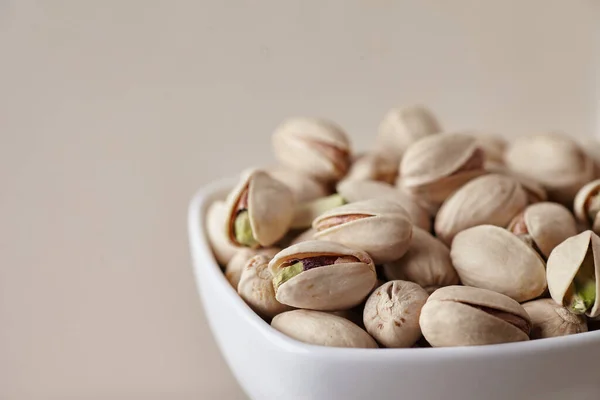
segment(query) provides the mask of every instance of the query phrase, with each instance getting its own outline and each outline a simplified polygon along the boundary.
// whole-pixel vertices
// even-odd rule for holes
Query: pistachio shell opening
[[[294,218],[291,224],[291,229],[303,229],[311,227],[312,224],[315,218],[327,211],[346,204],[345,198],[338,194],[333,194],[328,196],[316,199],[312,201],[298,205],[295,210]]]
[[[449,286],[437,290],[428,299],[421,311],[420,323],[423,334],[427,341],[434,347],[460,346],[494,344],[529,340],[529,334],[531,326],[531,320],[521,305],[514,300],[502,294],[489,290],[465,286]]]
[[[598,277],[600,270],[599,256],[600,252],[600,238],[593,232],[588,230],[569,238],[555,248],[548,259],[547,270],[548,287],[553,300],[565,306],[572,312],[578,314],[585,314],[592,318],[600,315],[600,302],[597,295],[600,283]]]
[[[331,210],[322,214],[313,221],[313,227],[316,231],[315,238],[322,240],[326,240],[340,243],[350,247],[364,250],[372,257],[375,263],[379,264],[396,260],[406,253],[412,236],[412,224],[407,213],[396,201],[385,199],[372,199],[359,202],[351,203]]]
[[[278,253],[269,263],[269,269],[273,277],[273,284],[277,299],[280,303],[299,308],[328,311],[335,311],[348,309],[356,306],[364,300],[376,284],[377,277],[372,259],[365,252],[351,249],[338,243],[315,240],[302,242],[287,248]]]
[[[522,306],[530,317],[532,322],[532,327],[530,335],[530,339],[539,339],[569,335],[588,331],[586,320],[584,316],[574,314],[564,307],[551,299],[538,299],[523,304]]]

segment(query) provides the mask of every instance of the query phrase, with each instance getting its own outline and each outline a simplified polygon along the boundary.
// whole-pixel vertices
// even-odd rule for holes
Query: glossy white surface
[[[558,400],[572,399],[583,400],[597,400],[600,396],[597,362],[600,357],[600,331],[557,338],[492,346],[425,349],[344,349],[309,345],[293,340],[273,329],[252,311],[241,299],[227,281],[213,258],[202,227],[204,213],[211,201],[222,196],[234,183],[226,180],[208,185],[195,196],[190,204],[188,220],[189,236],[197,284],[211,329],[226,360],[239,382],[252,399],[327,399],[331,400],[396,399],[444,399],[529,400],[533,399]]]

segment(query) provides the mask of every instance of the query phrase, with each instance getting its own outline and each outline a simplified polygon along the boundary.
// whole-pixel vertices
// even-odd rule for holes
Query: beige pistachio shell
[[[280,303],[276,300],[272,281],[273,277],[268,269],[268,263],[271,258],[264,255],[256,255],[249,260],[244,267],[241,276],[237,289],[240,296],[255,312],[264,317],[270,318],[280,313],[290,310],[292,308]]]
[[[529,317],[521,305],[514,300],[504,295],[489,290],[464,286],[450,286],[439,289],[430,296],[421,311],[420,324],[422,332],[426,340],[434,347],[463,346],[470,346],[525,341],[529,340],[531,322]]]
[[[289,188],[277,180],[272,178],[265,172],[258,170],[252,170],[243,174],[242,179],[229,195],[227,199],[227,217],[225,223],[225,227],[230,243],[236,246],[243,247],[235,238],[234,225],[240,203],[247,192],[247,210],[253,236],[256,241],[255,245],[250,247],[267,247],[272,245],[282,238],[287,232],[294,216],[294,202],[293,195]]]
[[[578,190],[586,183],[593,179],[594,173],[594,165],[592,161],[583,151],[574,140],[565,135],[554,133],[547,133],[523,137],[512,142],[505,155],[505,161],[508,167],[516,172],[541,183],[546,189],[551,200],[570,206]]]
[[[295,171],[295,170],[278,165],[270,168],[266,172],[273,178],[287,186],[292,191],[296,203],[305,202],[326,196],[331,193],[326,185],[308,175]]]
[[[394,199],[405,209],[414,225],[429,231],[431,230],[431,219],[428,212],[422,207],[409,195],[386,183],[371,181],[349,181],[343,180],[337,186],[337,192],[349,203],[378,198]]]
[[[222,266],[226,265],[239,249],[239,247],[232,245],[228,238],[224,227],[227,216],[227,208],[225,202],[221,201],[216,201],[211,203],[207,211],[206,218],[206,229],[208,240],[214,255],[218,263]]]
[[[600,238],[593,232],[588,230],[569,238],[557,246],[551,253],[547,263],[547,272],[548,288],[551,296],[554,301],[565,306],[569,303],[568,299],[573,290],[573,283],[576,276],[581,268],[588,251],[591,250],[593,259],[593,271],[595,283],[595,294],[600,293],[600,255]],[[600,297],[596,296],[593,304],[591,308],[584,313],[590,317],[596,317],[600,315]]]
[[[386,151],[395,156],[398,161],[402,155],[410,145],[424,137],[438,133],[442,131],[441,126],[431,111],[425,107],[420,105],[415,105],[406,107],[395,107],[387,112],[379,126],[376,147],[382,151]]]
[[[399,166],[397,160],[383,153],[372,152],[363,155],[356,159],[352,164],[344,180],[353,181],[379,181],[393,184],[397,178]]]
[[[457,234],[452,243],[450,254],[454,266],[463,284],[469,286],[492,290],[501,293],[521,302],[533,299],[541,295],[546,289],[545,265],[542,259],[533,248],[526,244],[510,232],[500,227],[489,225],[480,225],[463,231]]]
[[[593,205],[591,201],[600,194],[600,179],[588,183],[579,190],[575,198],[573,208],[576,217],[578,221],[586,226],[591,226],[593,231],[597,233],[600,232],[600,212],[597,213],[593,219],[590,210],[591,207],[595,207],[596,210],[600,205]]]
[[[334,315],[347,319],[352,322],[358,326],[362,329],[364,329],[363,316],[363,310],[361,306],[360,306],[349,309],[338,311],[333,311],[327,312]]]
[[[414,282],[421,286],[429,293],[431,293],[441,287],[459,284],[459,277],[451,262],[449,249],[440,241],[434,237],[428,232],[413,226],[413,233],[410,246],[408,251],[403,257],[396,261],[384,264],[383,270],[386,278],[390,280],[404,280]]]
[[[273,282],[275,287],[276,298],[279,302],[293,307],[317,310],[330,311],[344,310],[357,306],[366,298],[377,282],[377,277],[373,261],[366,252],[349,248],[339,243],[317,240],[302,242],[287,248],[278,253],[269,263],[269,269],[274,277],[278,276],[286,268],[296,261],[314,257],[322,257],[326,256],[337,257],[345,262],[311,268],[303,271],[277,286],[275,278]]]
[[[476,178],[469,182],[459,189],[444,202],[437,215],[435,222],[435,231],[438,238],[447,244],[451,243],[457,233],[471,227],[486,224],[504,227],[509,223],[514,216],[525,208],[527,204],[527,196],[520,183],[510,177],[497,174],[491,174]]]
[[[532,320],[532,328],[530,336],[531,339],[538,339],[570,335],[588,331],[586,319],[584,316],[573,314],[566,308],[558,304],[551,299],[538,299],[522,304],[523,307]]]
[[[577,235],[578,232],[575,219],[569,210],[560,204],[548,202],[540,202],[529,206],[512,220],[508,226],[508,230],[517,235],[525,235],[533,241],[543,256],[547,258],[555,247],[569,237]]]
[[[299,341],[315,345],[335,347],[364,348],[378,348],[376,342],[363,330],[355,324],[344,318],[329,313],[307,310],[293,310],[278,315],[274,317],[271,323],[272,327],[290,337]]]
[[[374,291],[366,301],[364,311],[364,324],[368,333],[382,345],[389,348],[404,348],[413,346],[421,336],[421,331],[419,325],[420,312],[428,297],[428,293],[421,287],[415,283],[399,280],[395,280],[386,283]]]
[[[257,255],[262,255],[271,258],[281,250],[275,246],[270,248],[255,249],[245,248],[236,248],[237,251],[227,264],[225,270],[225,275],[227,279],[234,288],[237,289],[243,269],[250,259]]]
[[[346,202],[344,198],[338,194],[333,194],[328,196],[320,198],[307,202],[297,204],[294,211],[294,216],[291,224],[291,228],[296,230],[301,229],[305,229],[311,227],[314,220],[316,218],[320,215],[329,210],[340,206],[346,204]]]
[[[412,235],[412,223],[407,213],[396,201],[387,199],[371,199],[344,205],[326,212],[322,214],[313,221],[313,228],[317,231],[314,238],[340,243],[352,248],[362,249],[370,255],[375,263],[379,264],[396,260],[403,256],[408,249]]]
[[[426,137],[413,144],[405,153],[400,166],[404,187],[413,188],[433,183],[461,171],[464,167],[468,166],[467,171],[482,169],[484,157],[482,151],[477,145],[476,141],[471,135],[458,134],[436,135]]]
[[[312,176],[321,181],[332,181],[341,179],[348,171],[350,160],[350,143],[348,137],[341,127],[330,121],[316,118],[289,118],[277,127],[272,138],[273,147],[275,155],[281,164],[285,165],[299,172]]]

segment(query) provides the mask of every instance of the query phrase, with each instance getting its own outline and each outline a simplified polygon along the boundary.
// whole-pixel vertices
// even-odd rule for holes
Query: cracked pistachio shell
[[[401,162],[400,170],[402,171],[400,183],[407,192],[433,207],[438,206],[453,192],[470,180],[485,173],[483,168],[484,158],[483,152],[478,146],[474,138],[466,134],[452,134],[436,135],[425,137],[408,148]]]
[[[573,208],[577,220],[585,226],[590,226],[595,233],[600,232],[600,205],[600,179],[588,183],[579,190],[575,198]]]
[[[450,244],[458,233],[470,227],[486,224],[504,227],[509,223],[514,216],[525,208],[527,204],[527,196],[520,183],[510,177],[497,174],[489,174],[474,179],[460,188],[445,201],[439,211],[435,220],[435,228],[436,236],[446,244]]]
[[[292,338],[305,343],[316,345],[335,347],[364,348],[377,348],[378,346],[374,339],[366,332],[358,326],[346,319],[329,313],[309,310],[294,310],[282,313],[274,317],[271,323],[273,328]]]
[[[569,306],[570,298],[574,291],[575,281],[577,277],[582,270],[586,256],[592,256],[589,274],[594,294],[600,293],[600,281],[597,276],[600,276],[600,238],[593,232],[588,230],[567,239],[556,247],[551,253],[547,263],[547,276],[549,292],[554,301],[565,306]],[[600,315],[600,298],[596,295],[590,307],[585,310],[585,314],[590,317],[596,317]]]
[[[293,307],[326,311],[336,311],[348,309],[357,306],[366,298],[377,282],[377,277],[373,261],[366,252],[352,249],[335,242],[313,240],[299,243],[282,250],[269,262],[269,269],[274,277],[273,282],[275,288],[276,298],[279,302]],[[324,257],[329,259],[337,258],[336,263],[314,267],[304,270],[296,271],[296,274],[288,274],[282,284],[279,278],[300,261],[307,259],[320,259]]]
[[[270,318],[280,313],[290,310],[292,308],[280,303],[276,300],[272,281],[273,277],[268,269],[268,263],[271,258],[264,255],[256,255],[249,260],[244,267],[241,276],[237,289],[240,296],[255,312],[264,317]]]
[[[397,178],[399,165],[398,161],[384,153],[372,152],[360,156],[353,162],[347,174],[344,178],[344,181],[379,181],[393,184]]]
[[[294,211],[294,216],[291,225],[291,229],[305,229],[311,227],[314,220],[316,218],[320,215],[329,210],[347,204],[344,198],[338,194],[333,194],[328,196],[319,198],[308,202],[297,204]]]
[[[451,262],[449,249],[440,241],[434,237],[428,232],[414,226],[411,243],[408,251],[403,257],[396,261],[384,264],[383,270],[386,278],[390,280],[403,280],[417,283],[429,293],[431,293],[441,287],[459,284],[459,277]]]
[[[408,249],[412,235],[412,224],[409,215],[397,201],[386,199],[371,199],[344,205],[323,213],[313,221],[313,227],[316,231],[315,238],[340,243],[349,247],[365,250],[371,257],[376,264],[397,260],[405,254]]]
[[[430,296],[421,311],[420,324],[422,332],[426,340],[434,347],[463,346],[471,346],[525,341],[529,340],[531,322],[527,313],[520,304],[505,295],[489,290],[465,286],[449,286],[439,289]]]
[[[513,219],[508,226],[508,230],[517,235],[525,236],[527,239],[531,239],[544,257],[547,258],[555,247],[569,237],[577,235],[578,232],[575,219],[569,210],[560,204],[548,202],[542,202],[530,205]]]
[[[263,255],[271,258],[281,250],[275,246],[270,248],[253,249],[247,248],[236,248],[237,250],[235,254],[226,265],[225,271],[225,275],[227,279],[234,288],[237,289],[243,269],[250,259],[257,255]]]
[[[538,339],[562,336],[586,332],[588,331],[586,319],[584,316],[573,314],[566,308],[558,304],[551,299],[538,299],[522,304],[523,307],[532,320],[532,327],[530,337],[532,339]]]
[[[397,107],[393,108],[386,113],[378,128],[377,142],[376,147],[382,151],[387,151],[399,161],[402,155],[410,145],[424,137],[442,132],[440,124],[432,112],[422,105],[414,105],[406,107]]]
[[[374,291],[366,301],[364,311],[364,324],[368,333],[382,345],[389,348],[405,348],[413,346],[421,336],[421,330],[419,324],[420,312],[428,297],[428,293],[416,283],[399,280],[395,280],[386,283]]]
[[[371,181],[348,181],[344,180],[337,184],[337,192],[349,203],[378,198],[386,198],[395,200],[405,209],[414,225],[429,231],[431,230],[431,219],[428,212],[407,194],[392,186],[386,183]]]
[[[327,196],[330,192],[326,185],[310,176],[282,166],[276,166],[270,168],[266,171],[270,176],[287,186],[292,191],[296,203],[310,201],[322,197]]]
[[[548,192],[549,199],[570,206],[578,190],[586,183],[593,179],[594,173],[594,165],[592,161],[583,151],[574,140],[565,135],[554,133],[546,133],[522,137],[512,142],[505,155],[505,162],[510,169],[542,184]]]
[[[227,208],[224,201],[216,201],[211,203],[207,211],[206,218],[206,229],[208,240],[214,255],[218,263],[222,266],[226,265],[240,248],[231,244],[223,227],[227,217]]]
[[[349,139],[341,127],[330,121],[316,118],[297,118],[287,119],[277,127],[272,137],[272,142],[275,155],[280,163],[299,172],[312,176],[318,180],[326,182],[339,180],[348,172],[351,151]]]
[[[469,286],[492,290],[510,297],[519,302],[530,300],[540,296],[546,289],[545,263],[535,250],[509,231],[493,225],[480,225],[463,231],[457,234],[453,240],[450,253],[453,264],[463,284]]]
[[[251,234],[255,243],[248,247],[269,247],[284,237],[290,227],[294,214],[294,201],[292,192],[283,184],[277,180],[272,178],[265,172],[258,170],[250,170],[242,175],[242,179],[227,197],[227,215],[225,223],[225,230],[231,244],[240,247],[245,247],[237,241],[235,234],[235,223],[239,209],[247,209],[249,223],[251,228]],[[246,207],[240,206],[244,201],[248,202]]]

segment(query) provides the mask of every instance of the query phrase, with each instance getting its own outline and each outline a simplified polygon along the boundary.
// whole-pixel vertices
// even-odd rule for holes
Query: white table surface
[[[247,165],[271,163],[269,137],[275,125],[285,117],[298,114],[328,116],[348,129],[357,148],[369,145],[381,117],[391,105],[423,102],[436,111],[447,129],[477,128],[512,135],[555,128],[577,135],[593,134],[595,122],[593,28],[592,1],[388,1],[224,1],[220,2],[166,1],[14,1],[0,3],[0,400],[57,399],[240,399],[244,397],[215,347],[201,311],[192,278],[185,227],[186,202],[198,187],[214,178],[234,174]]]

